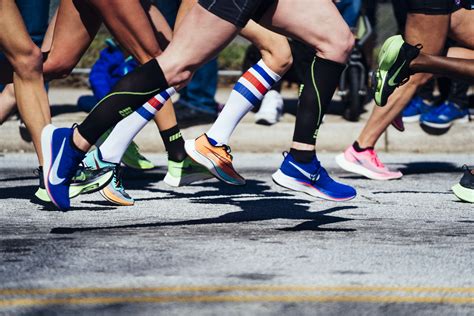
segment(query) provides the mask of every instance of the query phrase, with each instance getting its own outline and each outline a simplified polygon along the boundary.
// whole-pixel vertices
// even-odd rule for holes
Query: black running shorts
[[[452,0],[408,0],[408,12],[411,13],[427,14],[432,15],[445,15],[450,14],[456,11],[460,8],[458,1]]]
[[[274,4],[278,0],[199,0],[199,4],[204,8],[215,15],[231,23],[239,28],[243,28],[248,22],[251,19],[258,21],[262,18],[263,14],[268,10],[270,6]]]

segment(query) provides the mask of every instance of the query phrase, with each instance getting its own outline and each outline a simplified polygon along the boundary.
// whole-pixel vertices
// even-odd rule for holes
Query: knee
[[[182,63],[165,60],[159,60],[159,62],[169,86],[180,87],[184,87],[191,79],[195,71],[195,67],[191,65],[187,65]]]
[[[315,49],[320,57],[341,63],[346,63],[348,58],[354,47],[355,41],[355,37],[347,26],[338,31],[327,35],[327,37],[323,39],[319,39],[316,43],[313,43]]]
[[[60,79],[65,78],[70,75],[73,69],[74,69],[75,63],[70,61],[65,58],[59,58],[54,55],[49,55],[45,62],[44,61],[43,70],[45,75],[49,80],[54,79]]]
[[[26,79],[31,77],[36,76],[42,72],[42,54],[40,48],[33,43],[27,47],[25,47],[22,51],[17,53],[14,57],[12,64],[16,74],[22,78]]]
[[[279,49],[273,50],[265,50],[261,51],[262,58],[266,65],[276,73],[282,75],[288,71],[291,66],[293,62],[293,58],[290,47],[288,43],[285,38],[285,43],[282,43],[282,45],[279,45]]]

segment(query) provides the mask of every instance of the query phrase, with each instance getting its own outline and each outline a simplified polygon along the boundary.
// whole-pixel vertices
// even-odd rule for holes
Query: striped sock
[[[281,77],[270,69],[261,59],[260,61],[249,69],[237,82],[224,108],[208,132],[206,133],[212,144],[217,145],[228,144],[229,139],[235,128],[242,118],[246,114],[257,104],[262,100],[264,96]]]
[[[99,148],[104,161],[115,163],[120,163],[123,155],[130,144],[135,137],[149,121],[153,119],[156,113],[161,109],[163,105],[176,91],[173,87],[168,89],[158,94],[152,98],[130,115],[120,121]]]

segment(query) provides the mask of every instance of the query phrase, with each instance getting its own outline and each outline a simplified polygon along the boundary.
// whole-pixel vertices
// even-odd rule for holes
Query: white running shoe
[[[280,121],[280,119],[283,113],[283,107],[284,103],[283,98],[280,93],[274,90],[270,90],[265,96],[262,102],[259,111],[255,115],[255,120],[256,124],[265,125],[269,126],[275,124]]]

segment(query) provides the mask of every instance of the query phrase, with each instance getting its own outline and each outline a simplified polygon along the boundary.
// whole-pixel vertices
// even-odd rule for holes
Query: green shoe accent
[[[146,158],[139,152],[139,148],[137,144],[133,142],[128,146],[128,147],[122,158],[122,162],[127,166],[131,168],[142,170],[145,170],[152,169],[155,167],[153,163]]]
[[[195,182],[212,178],[213,176],[206,168],[195,162],[189,157],[187,157],[181,162],[175,162],[171,160],[168,160],[168,171],[164,179],[164,182],[171,186],[176,187],[188,185]]]
[[[69,188],[69,197],[74,198],[81,194],[86,194],[96,192],[100,190],[104,187],[111,181],[113,174],[113,170],[109,169],[103,170],[86,170],[80,170],[76,176],[72,180],[72,182]],[[43,184],[42,170],[38,172],[40,179],[40,185],[35,193],[35,197],[41,201],[46,203],[51,201]]]
[[[456,185],[452,187],[452,189],[455,195],[461,200],[467,202],[474,203],[474,190],[472,189],[466,188],[464,187],[460,184],[456,184]]]
[[[385,86],[385,82],[388,72],[393,65],[397,59],[404,41],[401,35],[396,35],[387,39],[384,43],[379,53],[378,58],[378,62],[379,68],[376,73],[376,78],[377,82],[375,94],[375,100],[378,106],[384,106],[382,98],[383,89]],[[388,83],[389,85],[398,74],[398,71],[392,78],[388,78],[389,82]],[[397,86],[398,84],[393,85]]]

